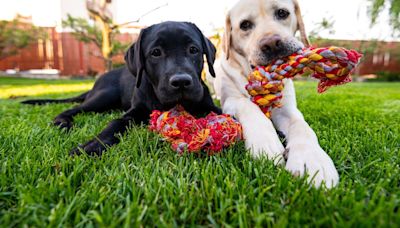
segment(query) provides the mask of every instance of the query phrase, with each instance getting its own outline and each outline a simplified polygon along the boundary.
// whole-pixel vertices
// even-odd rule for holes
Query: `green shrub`
[[[375,79],[372,80],[374,81],[400,81],[400,73],[389,72],[387,71],[377,72],[378,77]]]

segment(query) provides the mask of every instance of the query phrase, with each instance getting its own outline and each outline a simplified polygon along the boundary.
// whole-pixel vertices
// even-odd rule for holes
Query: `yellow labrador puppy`
[[[226,19],[226,25],[224,37],[223,50],[218,66],[215,66],[217,71],[217,78],[213,83],[216,94],[221,100],[223,111],[233,115],[240,121],[243,127],[246,146],[254,157],[266,156],[277,164],[284,164],[283,154],[285,150],[277,135],[275,128],[283,133],[287,139],[287,153],[286,169],[296,176],[302,176],[308,174],[309,181],[318,186],[324,182],[327,187],[333,187],[338,183],[339,177],[333,162],[324,150],[320,147],[316,135],[304,119],[302,114],[297,107],[294,86],[292,80],[284,80],[285,86],[282,108],[273,110],[272,121],[264,116],[259,107],[252,103],[245,88],[247,81],[246,77],[251,71],[253,66],[268,64],[272,59],[289,55],[305,45],[309,45],[305,32],[299,6],[296,0],[240,0],[229,12]],[[298,41],[295,37],[296,31],[300,31],[302,42]]]

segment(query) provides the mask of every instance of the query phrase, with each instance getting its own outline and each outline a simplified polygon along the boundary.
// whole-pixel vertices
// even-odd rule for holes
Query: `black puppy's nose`
[[[190,75],[186,74],[178,74],[172,76],[169,81],[170,86],[175,89],[186,89],[191,87],[193,83],[192,77]]]
[[[259,43],[260,47],[261,50],[265,53],[277,51],[283,47],[283,44],[282,39],[279,35],[275,34],[273,35],[269,35],[262,38]]]

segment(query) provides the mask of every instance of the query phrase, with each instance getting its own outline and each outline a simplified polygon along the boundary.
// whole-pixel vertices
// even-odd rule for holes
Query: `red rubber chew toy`
[[[271,64],[267,66],[258,66],[248,77],[249,82],[246,86],[247,91],[251,96],[251,100],[258,105],[265,115],[270,119],[272,109],[281,106],[280,101],[283,95],[282,91],[284,87],[282,80],[285,78],[290,78],[303,73],[306,68],[313,72],[311,76],[320,80],[318,87],[318,92],[321,93],[325,91],[331,86],[344,84],[351,81],[350,75],[359,62],[362,55],[356,51],[333,46],[325,48],[309,48],[303,49],[285,58],[276,60]]]
[[[157,110],[152,113],[150,117],[150,129],[162,135],[164,139],[171,143],[173,149],[179,153],[187,152],[191,153],[195,152],[206,151],[210,155],[214,154],[242,139],[242,129],[240,123],[227,114],[219,115],[212,113],[203,118],[197,119],[184,110],[182,106],[177,106],[166,113]]]

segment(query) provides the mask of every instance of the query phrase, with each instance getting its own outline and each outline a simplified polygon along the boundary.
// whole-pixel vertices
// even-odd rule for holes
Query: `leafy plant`
[[[22,22],[20,17],[18,16],[11,21],[4,20],[0,20],[0,60],[5,58],[16,54],[22,49],[28,46],[33,43],[37,42],[37,40],[46,36],[43,29],[36,27],[31,24],[25,23]]]
[[[82,18],[72,17],[71,15],[67,15],[67,19],[63,21],[63,26],[72,29],[72,35],[77,39],[85,43],[92,43],[100,50],[102,54],[100,57],[104,60],[108,70],[112,70],[112,57],[116,56],[123,53],[128,47],[130,43],[123,43],[117,40],[116,37],[120,32],[118,28],[110,21],[104,21],[108,24],[107,28],[102,28],[97,24],[92,21]],[[104,29],[108,29],[107,34],[107,42],[104,42]]]
[[[389,6],[389,8],[390,24],[393,30],[393,34],[397,34],[396,33],[400,34],[400,0],[369,0],[373,2],[372,3],[370,10],[371,25],[374,25],[377,21],[378,17],[380,16],[382,12],[385,8],[385,6]]]
[[[375,79],[370,80],[372,81],[390,81],[388,82],[400,81],[400,74],[398,73],[387,71],[381,71],[383,72],[378,72],[377,76],[379,76]]]
[[[333,19],[329,19],[324,17],[320,22],[316,23],[314,28],[309,34],[309,38],[312,44],[313,43],[316,41],[323,40],[323,38],[319,35],[323,32],[328,32],[329,34],[333,34],[335,33],[334,26],[335,21]]]

